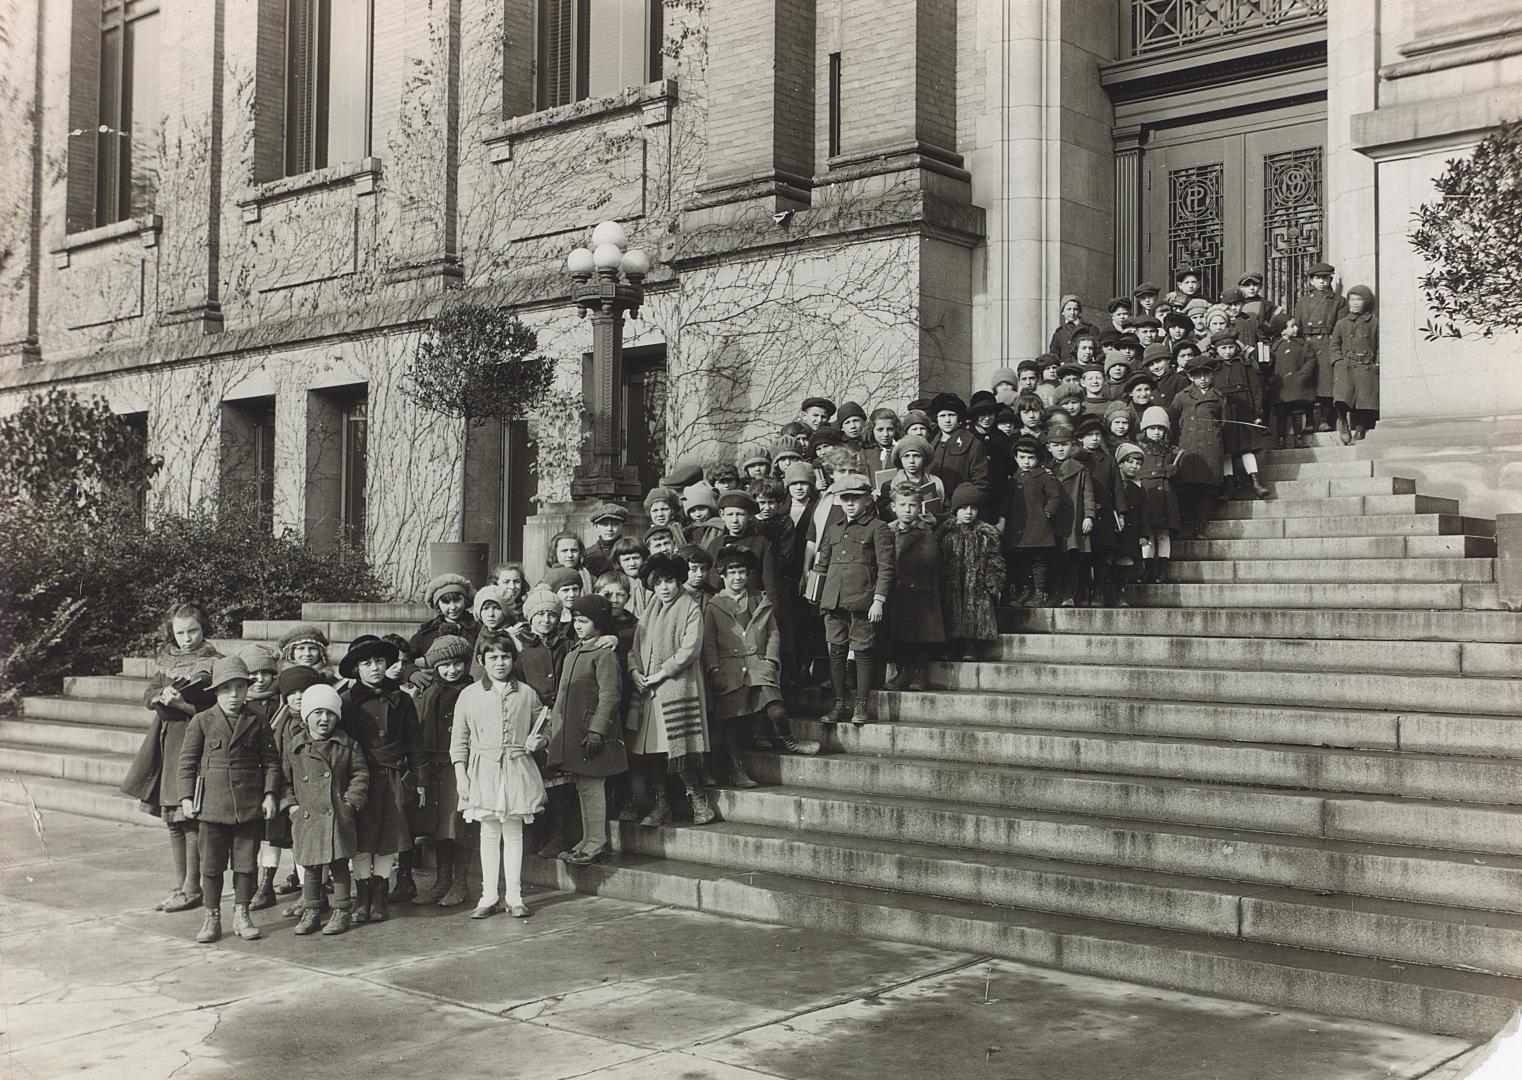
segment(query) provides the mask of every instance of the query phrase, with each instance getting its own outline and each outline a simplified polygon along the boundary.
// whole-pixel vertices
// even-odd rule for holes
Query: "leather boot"
[[[222,935],[222,926],[220,909],[207,908],[202,926],[195,939],[197,943],[205,944],[218,942]]]
[[[1339,439],[1343,445],[1351,445],[1353,440],[1351,431],[1349,427],[1347,417],[1345,413],[1339,413],[1336,422],[1336,426]]]
[[[350,930],[352,923],[352,914],[348,909],[338,908],[333,910],[328,922],[322,929],[322,935],[327,936],[335,936]]]
[[[381,877],[371,877],[371,904],[369,921],[373,923],[383,922],[388,919],[388,896],[386,879]]]
[[[262,932],[252,922],[250,914],[250,908],[248,904],[235,904],[233,910],[233,928],[236,935],[243,940],[259,940],[262,936]]]
[[[437,902],[438,906],[447,908],[460,906],[469,900],[472,895],[468,878],[469,857],[465,856],[463,861],[459,864],[453,881],[448,890]]]
[[[261,910],[273,907],[276,903],[274,884],[276,869],[271,867],[261,868],[258,885],[249,905],[251,910]]]
[[[660,770],[658,777],[654,778],[651,809],[640,822],[641,826],[653,828],[661,826],[669,822],[671,815],[667,792],[667,780],[664,770]]]
[[[405,853],[399,856],[399,865],[396,883],[390,890],[387,897],[389,903],[400,903],[414,900],[418,893],[412,870],[412,853]]]
[[[293,894],[299,894],[301,890],[301,885],[296,874],[293,870],[276,886],[275,891],[277,895],[282,896]]]
[[[356,879],[353,886],[354,896],[351,913],[352,923],[358,926],[370,922],[372,901],[370,879],[364,879]]]
[[[304,936],[316,933],[321,929],[320,910],[315,906],[303,908],[298,922],[294,929],[296,935]]]
[[[774,702],[766,708],[765,722],[773,739],[786,752],[803,756],[814,756],[818,754],[822,746],[818,741],[797,739],[792,735],[785,708],[780,702]]]
[[[1314,407],[1314,424],[1316,433],[1327,433],[1333,430],[1331,419],[1331,406],[1323,404],[1319,401]]]
[[[856,662],[858,690],[858,696],[850,719],[853,725],[860,726],[872,721],[871,697],[879,684],[882,660],[875,656],[862,657],[859,653]]]
[[[449,891],[454,879],[454,855],[452,842],[440,841],[435,848],[435,855],[437,868],[433,886],[426,892],[420,893],[411,900],[414,906],[437,904]]]
[[[704,789],[699,785],[694,771],[690,770],[682,776],[690,805],[694,825],[703,825],[714,821],[717,815]]]
[[[743,789],[750,789],[760,786],[746,771],[739,753],[736,751],[729,754],[729,767],[726,786]]]
[[[566,789],[565,784],[547,793],[545,817],[548,821],[549,831],[544,842],[535,852],[536,858],[547,859],[555,859],[567,847],[564,836],[564,827],[565,811],[559,792]]]
[[[834,701],[828,713],[822,718],[822,722],[832,724],[844,723],[849,717],[851,712],[848,684],[848,658],[844,655],[837,656],[832,654],[829,659],[831,685],[834,695]]]
[[[1248,477],[1250,485],[1257,499],[1263,499],[1267,498],[1269,491],[1260,478],[1258,473],[1249,473]]]

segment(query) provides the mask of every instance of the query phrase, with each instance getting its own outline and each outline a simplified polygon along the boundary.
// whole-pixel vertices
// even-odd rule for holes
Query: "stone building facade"
[[[661,461],[725,453],[788,420],[805,390],[898,407],[927,388],[967,391],[995,368],[1042,350],[1060,293],[1079,292],[1091,305],[1214,249],[1224,276],[1255,267],[1291,289],[1301,266],[1325,256],[1384,295],[1387,415],[1419,442],[1422,423],[1462,415],[1475,446],[1467,488],[1504,493],[1496,432],[1517,430],[1522,390],[1493,345],[1420,343],[1408,331],[1420,300],[1400,228],[1434,168],[1520,106],[1515,3],[1488,0],[1451,17],[1418,0],[1167,0],[184,0],[8,0],[0,15],[0,409],[52,384],[106,397],[167,461],[152,499],[179,510],[218,496],[257,500],[270,527],[358,541],[404,594],[426,575],[431,541],[482,540],[503,556],[521,553],[526,522],[563,514],[578,431],[561,414],[471,431],[415,409],[399,380],[430,314],[455,297],[514,306],[562,365],[564,394],[577,392],[590,337],[571,305],[562,259],[596,221],[616,218],[655,260],[642,317],[628,329],[628,455],[653,471]],[[1487,417],[1422,375],[1434,349],[1455,349],[1503,384]]]

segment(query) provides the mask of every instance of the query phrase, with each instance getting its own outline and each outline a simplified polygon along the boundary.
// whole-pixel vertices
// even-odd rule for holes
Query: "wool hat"
[[[748,547],[732,544],[726,544],[716,555],[714,559],[714,568],[722,573],[726,566],[737,562],[743,564],[748,571],[754,573],[759,569],[759,560],[755,552]]]
[[[1364,301],[1364,308],[1360,314],[1372,313],[1375,309],[1375,299],[1373,291],[1367,286],[1361,284],[1350,287],[1346,295],[1350,297],[1356,295],[1361,297]]]
[[[277,693],[282,700],[295,693],[304,692],[311,687],[319,685],[327,685],[327,679],[315,669],[302,665],[293,665],[281,671],[277,677],[276,683]]]
[[[1201,354],[1188,361],[1185,368],[1185,373],[1191,375],[1201,371],[1214,370],[1219,367],[1219,360],[1211,354]]]
[[[454,593],[459,593],[468,604],[472,600],[475,590],[469,580],[458,574],[446,573],[435,576],[426,584],[424,591],[424,601],[428,607],[435,608],[441,597]]]
[[[1132,297],[1118,296],[1110,299],[1106,306],[1106,311],[1113,314],[1116,310],[1123,309],[1129,312],[1132,308]]]
[[[807,449],[810,454],[816,453],[821,447],[842,445],[845,441],[844,435],[832,423],[826,422],[820,425],[818,429],[811,433],[807,441]]]
[[[551,612],[557,620],[562,612],[562,604],[558,596],[542,583],[530,591],[525,597],[522,606],[523,614],[525,619],[530,619],[538,613]]]
[[[854,401],[847,401],[841,405],[838,413],[835,418],[834,423],[838,426],[842,426],[847,419],[859,418],[864,421],[868,418],[866,411],[862,405]]]
[[[1065,294],[1060,297],[1059,304],[1059,313],[1070,302],[1078,303],[1081,313],[1082,309],[1082,302],[1080,297],[1076,294]]]
[[[1099,415],[1087,411],[1076,421],[1075,432],[1080,437],[1090,432],[1104,432],[1104,422]]]
[[[934,416],[943,411],[952,411],[961,416],[965,416],[967,412],[967,406],[961,397],[953,393],[947,392],[935,395],[931,402],[930,414]]]
[[[216,659],[212,668],[210,681],[207,688],[213,691],[225,683],[240,679],[250,682],[250,672],[242,659],[238,656],[224,656]]]
[[[256,642],[243,646],[237,653],[238,658],[242,660],[251,675],[261,671],[267,671],[273,673],[278,672],[278,657],[268,646]]]
[[[812,408],[822,408],[826,413],[827,418],[836,414],[836,406],[830,399],[819,396],[812,396],[804,399],[800,406],[800,413],[805,412]]]
[[[1224,290],[1220,298],[1221,304],[1231,304],[1235,303],[1239,304],[1245,302],[1246,298],[1240,289],[1235,287]]]
[[[925,411],[911,409],[902,416],[900,425],[902,430],[906,431],[910,427],[916,424],[924,425],[928,429],[935,426]]]
[[[754,498],[745,491],[732,491],[724,494],[719,500],[719,509],[738,508],[745,510],[753,516],[759,512],[759,508]]]
[[[659,554],[652,557],[643,564],[640,573],[640,579],[647,587],[651,586],[653,577],[658,573],[663,576],[673,578],[679,583],[686,582],[688,575],[688,566],[685,560],[673,554]]]
[[[327,684],[316,684],[303,693],[301,705],[301,718],[304,723],[311,714],[319,710],[326,710],[338,716],[342,715],[342,702],[337,690]]]
[[[1015,367],[1015,373],[1017,376],[1028,370],[1034,372],[1039,376],[1043,365],[1041,361],[1036,359],[1024,359]],[[1056,357],[1051,357],[1051,363],[1057,363]]]
[[[1158,295],[1161,291],[1159,286],[1149,281],[1144,281],[1136,286],[1132,292],[1133,297],[1139,297],[1149,295]]]
[[[497,585],[487,585],[478,590],[473,604],[473,613],[478,621],[480,621],[482,610],[487,603],[494,603],[506,613],[512,605],[504,588]]]
[[[1025,451],[1034,454],[1039,458],[1042,452],[1042,446],[1039,440],[1031,435],[1022,435],[1015,440],[1012,448],[1013,452]]]
[[[1147,346],[1143,354],[1143,363],[1147,366],[1159,361],[1173,361],[1173,351],[1167,343],[1159,341]]]
[[[829,493],[837,495],[846,494],[870,494],[872,490],[871,480],[863,474],[851,472],[843,472],[835,477],[829,488]]]
[[[372,658],[382,658],[388,668],[396,663],[400,658],[400,652],[394,644],[372,634],[364,634],[351,641],[348,650],[340,662],[339,667],[340,674],[346,678],[355,678],[358,664],[364,660]]]
[[[681,497],[676,490],[665,486],[657,486],[650,489],[646,494],[643,501],[644,508],[648,512],[655,503],[665,502],[675,510],[679,510],[681,506]]]
[[[928,461],[932,452],[930,444],[926,438],[916,435],[906,435],[897,440],[892,449],[892,457],[895,462],[899,461],[902,454],[907,450],[918,450]]]
[[[1264,280],[1262,273],[1254,271],[1250,271],[1243,274],[1239,277],[1238,286],[1244,285],[1253,284],[1261,285]]]
[[[435,668],[440,664],[455,660],[468,660],[472,652],[472,646],[469,640],[457,635],[440,635],[430,644],[426,652],[425,657],[428,667]]]
[[[1332,264],[1325,262],[1318,262],[1307,269],[1307,276],[1317,276],[1322,275],[1331,276],[1335,275],[1335,268]]]
[[[541,583],[554,592],[562,588],[574,584],[579,585],[584,584],[580,571],[566,567],[558,567],[548,570]]]
[[[1164,330],[1175,327],[1187,332],[1193,331],[1193,323],[1185,313],[1171,311],[1162,318]]]
[[[996,389],[1002,383],[1007,383],[1011,385],[1018,385],[1017,369],[999,368],[992,373],[990,385]],[[1023,361],[1020,366],[1021,369],[1032,361]]]
[[[1133,443],[1129,442],[1122,442],[1118,447],[1114,456],[1117,463],[1131,456],[1145,456],[1140,447]]]
[[[1158,383],[1158,379],[1149,372],[1142,370],[1131,375],[1125,380],[1124,390],[1128,393],[1138,385],[1149,385],[1155,388]]]
[[[753,452],[742,459],[739,463],[739,467],[742,471],[747,470],[752,464],[760,464],[770,469],[772,463],[772,459],[767,453],[761,452]]]
[[[682,493],[683,510],[689,510],[695,506],[707,506],[717,511],[718,506],[716,490],[706,480],[689,485]]]
[[[1211,345],[1215,345],[1227,342],[1234,343],[1238,343],[1240,337],[1235,329],[1228,328],[1211,334],[1209,340]]]
[[[589,520],[593,524],[597,524],[605,520],[613,520],[621,524],[627,521],[627,511],[621,506],[611,503],[604,503],[597,506],[593,511]]]
[[[774,444],[771,451],[771,461],[773,465],[780,465],[784,459],[799,459],[803,456],[795,440],[787,439]]]
[[[1129,403],[1123,400],[1115,400],[1108,403],[1104,409],[1102,415],[1103,421],[1107,427],[1113,417],[1121,415],[1133,417],[1133,411]]]
[[[1195,311],[1200,310],[1208,311],[1211,306],[1210,301],[1201,297],[1197,296],[1188,300],[1184,306],[1184,311],[1186,315]]]
[[[318,645],[325,653],[329,645],[327,635],[317,626],[303,623],[293,627],[280,637],[278,644],[281,654],[289,659],[295,646],[303,644]]]
[[[817,479],[814,467],[807,462],[799,460],[787,466],[783,478],[785,484],[790,485],[794,483],[805,482],[816,485]]]
[[[1154,405],[1147,408],[1143,413],[1140,429],[1144,431],[1148,428],[1156,426],[1166,428],[1171,432],[1172,427],[1170,415],[1165,408]]]
[[[589,618],[601,636],[612,636],[616,633],[611,606],[607,599],[598,595],[589,595],[578,598],[571,605],[572,614]]]
[[[969,483],[962,483],[955,489],[950,502],[950,508],[953,512],[964,506],[982,507],[983,496],[977,487]]]
[[[690,462],[673,467],[668,474],[660,478],[658,482],[661,487],[680,490],[697,483],[703,479],[703,471],[699,464]]]

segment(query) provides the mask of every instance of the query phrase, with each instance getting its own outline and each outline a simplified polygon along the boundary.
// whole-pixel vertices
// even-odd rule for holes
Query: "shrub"
[[[442,308],[420,341],[402,380],[403,393],[424,409],[471,424],[524,418],[540,407],[555,377],[556,362],[537,353],[537,334],[506,309],[458,301]]]
[[[98,397],[85,401],[70,391],[55,388],[29,398],[21,409],[0,421],[0,501],[46,507],[55,504],[85,516],[94,516],[103,503],[114,498],[139,498],[162,465],[162,458],[148,456],[137,431],[113,413],[105,400]]]
[[[57,692],[65,675],[114,671],[122,656],[151,654],[158,649],[161,618],[171,603],[198,602],[208,611],[208,635],[236,637],[244,620],[297,618],[304,602],[367,602],[386,598],[382,584],[359,553],[315,551],[291,533],[276,536],[235,509],[216,517],[206,508],[188,516],[164,514],[144,526],[126,499],[102,503],[97,524],[57,511],[14,505],[0,508],[0,702],[24,693]]]

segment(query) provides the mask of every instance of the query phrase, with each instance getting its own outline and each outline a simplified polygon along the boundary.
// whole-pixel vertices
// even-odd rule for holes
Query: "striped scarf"
[[[696,601],[684,590],[666,604],[652,594],[637,629],[631,662],[634,668],[648,677],[658,675],[667,676],[652,692],[668,741],[668,771],[677,774],[698,763],[696,757],[709,749],[699,658],[703,637],[702,611]]]

